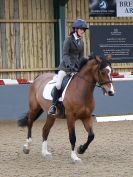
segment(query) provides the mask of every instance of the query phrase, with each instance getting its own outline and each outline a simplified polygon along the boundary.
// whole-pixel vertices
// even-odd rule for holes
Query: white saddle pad
[[[55,75],[52,80],[48,82],[44,88],[43,93],[43,97],[48,100],[53,100],[52,95],[51,97],[51,92],[56,83],[57,79],[57,77],[59,76]],[[60,96],[59,101],[63,101],[64,99],[65,93],[68,86],[73,76],[69,79],[69,80],[63,92],[61,98]]]

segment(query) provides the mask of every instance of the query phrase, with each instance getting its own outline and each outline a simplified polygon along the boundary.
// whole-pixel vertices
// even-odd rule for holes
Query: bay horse
[[[109,96],[114,96],[114,89],[112,81],[112,69],[111,65],[109,61],[111,55],[107,55],[106,59],[99,56],[91,57],[83,62],[81,65],[81,68],[78,73],[75,74],[69,84],[64,97],[63,104],[65,112],[65,117],[67,121],[68,130],[69,134],[69,138],[71,146],[71,158],[73,162],[81,162],[81,160],[77,154],[83,154],[86,150],[94,138],[93,125],[93,119],[92,114],[94,110],[95,106],[95,102],[93,94],[95,86],[100,87],[103,91],[103,93]],[[31,85],[29,91],[29,111],[22,118],[18,120],[18,125],[22,127],[27,126],[28,128],[28,132],[26,142],[23,147],[23,151],[27,154],[30,150],[30,146],[32,139],[31,137],[32,131],[33,122],[40,116],[43,111],[47,112],[51,104],[51,100],[44,99],[43,92],[44,88],[49,81],[53,78],[54,74],[50,73],[46,73],[37,77]],[[51,158],[52,154],[48,150],[48,146],[47,142],[49,133],[54,123],[56,118],[59,117],[60,105],[57,110],[57,115],[53,116],[52,115],[48,115],[42,131],[42,136],[43,140],[42,145],[42,155],[47,158]],[[88,134],[87,141],[82,145],[78,147],[76,153],[75,147],[76,142],[75,121],[79,119],[82,121],[85,128]]]

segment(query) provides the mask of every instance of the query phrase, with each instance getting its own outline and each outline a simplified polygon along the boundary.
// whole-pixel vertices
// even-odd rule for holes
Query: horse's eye
[[[103,75],[107,73],[107,72],[104,68],[102,71],[101,69],[101,74],[103,74]]]

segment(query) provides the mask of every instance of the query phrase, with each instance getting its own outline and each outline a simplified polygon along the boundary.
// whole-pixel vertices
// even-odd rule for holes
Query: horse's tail
[[[28,113],[24,113],[26,114],[23,114],[17,122],[18,124],[19,125],[17,126],[24,127],[28,125]]]
[[[29,126],[28,125],[28,118],[29,112],[28,112],[24,114],[23,114],[17,122],[18,124],[18,126],[23,127]],[[35,116],[33,121],[37,120],[39,117],[43,112],[42,108],[38,113],[39,114],[35,114],[37,115]]]

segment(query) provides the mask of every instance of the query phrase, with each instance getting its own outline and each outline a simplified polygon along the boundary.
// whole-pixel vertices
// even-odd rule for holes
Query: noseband
[[[112,78],[111,80],[103,82],[98,82],[99,85],[95,85],[98,87],[104,88],[101,86],[105,85],[103,84],[112,83]]]

